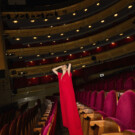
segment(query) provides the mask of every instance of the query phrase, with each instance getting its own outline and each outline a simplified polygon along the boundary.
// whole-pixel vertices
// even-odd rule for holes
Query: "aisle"
[[[58,103],[58,110],[57,117],[56,126],[55,135],[69,135],[68,130],[67,128],[63,127],[62,120],[61,110],[60,107],[60,103]]]

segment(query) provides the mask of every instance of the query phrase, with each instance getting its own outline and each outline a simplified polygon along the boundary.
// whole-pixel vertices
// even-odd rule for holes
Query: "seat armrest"
[[[124,133],[120,132],[116,132],[112,133],[104,133],[101,135],[124,135]],[[125,133],[125,135],[126,135],[126,134]]]

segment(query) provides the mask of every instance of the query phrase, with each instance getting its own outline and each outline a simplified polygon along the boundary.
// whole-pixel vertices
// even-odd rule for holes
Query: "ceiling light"
[[[57,55],[56,59],[60,58],[58,57]]]
[[[40,57],[39,53],[37,56],[38,57]]]
[[[24,57],[20,56],[19,59],[22,59]]]
[[[72,56],[72,54],[69,55]]]
[[[79,32],[81,30],[77,29],[76,32]]]
[[[63,36],[64,34],[65,33],[61,33],[60,36]]]
[[[127,36],[127,39],[130,39],[130,36]]]
[[[30,61],[30,63],[33,63],[33,61]]]
[[[114,17],[117,17],[118,16],[117,12],[115,15],[114,13]]]
[[[95,4],[98,6],[101,4],[99,3]]]
[[[44,61],[47,59],[42,59]]]
[[[46,18],[43,20],[46,22],[49,20]]]
[[[101,19],[101,23],[104,23],[106,21],[102,20]]]
[[[82,68],[87,67],[84,65],[82,65]]]
[[[83,10],[86,12],[89,10],[87,8]]]
[[[40,42],[40,46],[41,45],[44,43]]]
[[[60,20],[61,18],[62,17],[57,17],[57,20]]]
[[[64,51],[65,54],[67,51]]]
[[[18,23],[18,20],[13,20],[13,23]]]
[[[124,33],[120,33],[120,36],[124,35],[122,34]]]
[[[77,15],[75,14],[77,13],[73,13],[73,16]]]
[[[79,48],[82,49],[83,49],[83,45],[82,47]]]
[[[115,42],[110,43],[113,45],[115,45]]]
[[[34,23],[36,21],[34,20],[30,20],[31,23]]]
[[[54,26],[49,26],[52,28]]]
[[[26,45],[29,47],[30,47],[30,44]]]
[[[84,54],[86,51],[83,51]]]
[[[53,41],[54,44],[56,41]]]
[[[21,40],[19,39],[21,38],[16,38],[17,41]]]
[[[54,53],[51,53],[51,55],[54,55]]]
[[[96,43],[93,43],[93,45],[96,45]]]
[[[69,38],[66,38],[66,40],[69,40]]]
[[[91,28],[93,26],[89,25],[88,28]]]
[[[106,40],[107,41],[109,41],[108,37]]]
[[[51,38],[51,35],[46,36],[49,38]]]
[[[98,50],[100,47],[97,47]]]
[[[37,39],[37,37],[33,37],[33,39]]]
[[[130,5],[129,4],[128,9],[132,8],[132,5]]]

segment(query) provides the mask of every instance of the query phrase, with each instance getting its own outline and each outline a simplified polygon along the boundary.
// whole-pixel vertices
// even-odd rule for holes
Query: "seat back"
[[[103,89],[102,91],[101,91],[97,94],[96,101],[95,109],[99,110],[103,110],[104,102],[105,97],[105,93]]]
[[[47,126],[43,127],[43,132],[42,130],[41,135],[47,135],[48,132],[51,125],[51,123],[48,123]]]
[[[15,118],[10,125],[9,130],[9,135],[16,135],[16,126],[17,122]]]
[[[134,77],[130,77],[127,79],[126,80],[124,83],[124,90],[135,89],[135,78]]]
[[[90,102],[91,95],[91,91],[88,91],[87,94],[86,101],[86,105],[89,106]]]
[[[115,91],[113,90],[111,90],[106,96],[104,103],[104,107],[103,112],[109,117],[115,117],[116,115],[117,101],[117,96]]]
[[[126,91],[121,97],[120,97],[117,108],[116,114],[116,118],[124,124],[124,127],[122,129],[123,131],[126,127],[126,129],[135,129],[135,93],[131,90]]]
[[[97,91],[95,91],[91,94],[90,103],[90,107],[93,108],[94,108],[96,103]]]
[[[0,132],[0,135],[9,135],[9,125],[7,124],[5,124],[2,128]]]

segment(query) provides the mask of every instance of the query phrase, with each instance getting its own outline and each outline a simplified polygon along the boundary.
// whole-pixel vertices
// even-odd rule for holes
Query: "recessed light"
[[[81,30],[77,29],[76,32],[79,32]]]
[[[72,54],[69,55],[72,56]]]
[[[64,34],[65,33],[61,33],[60,36],[63,36]]]
[[[42,59],[44,61],[47,59]]]
[[[57,20],[60,20],[61,18],[62,17],[57,17]]]
[[[99,3],[95,4],[98,6],[101,4]]]
[[[100,47],[97,47],[98,50]]]
[[[20,56],[19,55],[19,59],[22,59],[24,57]]]
[[[26,45],[29,47],[30,47],[30,44]]]
[[[113,45],[115,45],[115,42],[110,43]]]
[[[51,38],[51,35],[46,36],[49,38]]]
[[[88,28],[91,28],[93,26],[89,25]]]
[[[29,21],[32,23],[34,23],[36,21],[33,19]]]
[[[46,18],[43,20],[46,22],[49,20]]]
[[[66,40],[69,40],[69,38],[66,38]]]
[[[108,37],[106,40],[107,41],[109,41]]]
[[[77,15],[75,14],[77,13],[73,13],[73,16]]]
[[[18,20],[13,20],[13,23],[18,23]]]
[[[101,23],[104,23],[105,21],[106,20],[101,20]]]
[[[30,61],[30,63],[33,63],[33,61]]]
[[[87,66],[83,65],[82,65],[83,68]]]
[[[58,57],[57,55],[56,59],[60,58]]]
[[[132,5],[129,5],[128,8],[129,9],[133,7]]]
[[[53,41],[54,44],[56,41]]]
[[[21,40],[19,39],[21,38],[16,38],[17,41]]]
[[[83,47],[80,47],[80,49],[83,49]]]
[[[114,17],[117,17],[118,15],[118,13],[114,14]]]
[[[86,51],[83,51],[84,54]]]
[[[51,53],[51,55],[54,55],[54,53]]]
[[[89,10],[87,8],[83,10],[86,12]]]
[[[127,36],[127,39],[130,39],[130,36]]]
[[[38,57],[40,57],[39,53],[37,56]]]
[[[64,51],[65,54],[67,51]]]
[[[52,24],[50,27],[53,28]]]
[[[40,42],[40,46],[41,45],[44,43]]]
[[[37,39],[37,37],[33,37],[33,39]]]
[[[96,43],[93,43],[93,45],[96,45]]]
[[[120,33],[120,36],[124,35],[122,34],[124,33]]]

